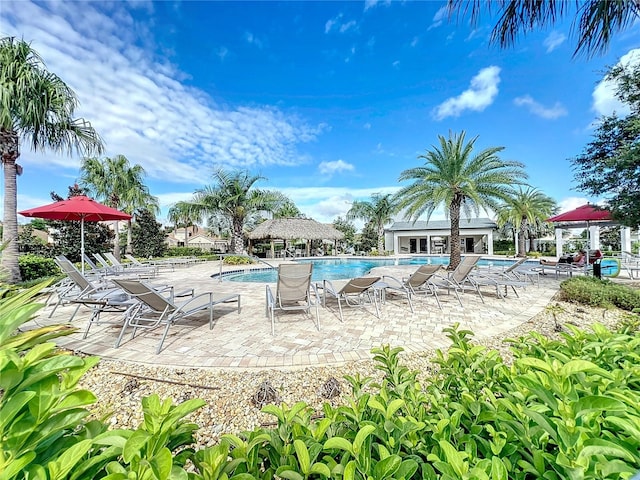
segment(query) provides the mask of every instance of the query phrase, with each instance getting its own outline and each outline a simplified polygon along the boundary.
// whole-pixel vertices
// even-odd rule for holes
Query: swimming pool
[[[421,257],[399,258],[384,258],[376,259],[368,258],[364,259],[356,258],[337,258],[296,260],[301,263],[314,263],[312,281],[347,279],[365,275],[371,268],[382,266],[409,265],[433,264],[448,265],[449,257],[438,256],[434,257]],[[242,282],[271,283],[277,282],[277,269],[260,269],[259,270],[230,272],[222,275],[223,281]],[[498,267],[511,265],[514,261],[509,259],[487,259],[481,258],[477,265],[486,266],[492,265]],[[218,277],[217,273],[212,277]]]

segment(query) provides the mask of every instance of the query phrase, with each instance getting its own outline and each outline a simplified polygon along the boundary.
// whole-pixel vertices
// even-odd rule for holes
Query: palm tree
[[[520,1],[504,0],[492,1],[472,0],[448,0],[450,18],[460,12],[466,13],[470,11],[472,24],[477,24],[483,5],[489,12],[494,8],[498,10],[499,19],[491,34],[490,43],[497,43],[503,48],[514,45],[517,37],[537,29],[544,29],[551,26],[564,17],[572,10],[571,3],[564,1],[552,1],[530,0]],[[574,29],[577,33],[578,40],[574,55],[584,54],[589,57],[605,52],[614,34],[634,24],[640,15],[640,3],[635,1],[592,0],[575,1],[575,10]]]
[[[24,139],[34,151],[43,151],[48,148],[59,152],[87,154],[102,152],[102,143],[99,136],[89,123],[82,119],[73,119],[78,102],[74,92],[57,76],[47,71],[41,58],[27,42],[11,37],[0,38],[0,152],[4,173],[4,197],[3,242],[6,246],[2,253],[2,265],[7,271],[7,281],[14,283],[21,280],[18,262],[17,193],[16,177],[23,170],[16,162],[20,155],[20,144]]]
[[[173,205],[168,211],[168,220],[173,223],[174,222],[176,234],[180,224],[184,227],[184,246],[188,247],[188,226],[195,226],[195,222],[194,218],[198,215],[193,212],[193,206],[189,202],[181,201]],[[197,227],[194,228],[197,232]]]
[[[205,216],[211,218],[221,214],[229,223],[231,227],[231,242],[230,249],[232,253],[239,254],[243,252],[244,244],[244,226],[246,221],[261,211],[274,212],[287,198],[280,193],[255,188],[254,184],[265,177],[253,175],[246,171],[235,171],[231,172],[220,169],[213,174],[215,183],[197,191],[190,203],[195,219],[201,220]]]
[[[499,226],[510,223],[517,232],[518,244],[518,256],[526,257],[526,239],[532,228],[539,222],[541,222],[552,215],[556,205],[555,201],[537,189],[530,187],[526,189],[520,187],[511,198],[506,199],[504,203],[498,211],[497,222]]]
[[[295,203],[291,200],[287,198],[284,202],[278,209],[273,212],[273,218],[304,218],[305,216],[299,209]]]
[[[428,220],[435,209],[443,205],[451,223],[451,247],[449,269],[455,269],[460,262],[459,233],[460,213],[462,208],[468,218],[472,212],[477,216],[480,208],[486,211],[490,209],[497,211],[500,200],[505,201],[511,196],[513,184],[522,184],[526,176],[521,162],[501,160],[497,155],[504,147],[492,147],[485,149],[474,155],[472,151],[478,136],[465,144],[465,131],[458,135],[450,133],[448,139],[439,135],[439,146],[433,146],[432,150],[417,157],[426,161],[424,166],[404,170],[400,175],[399,180],[413,180],[412,184],[402,188],[396,195],[399,209],[405,209],[405,217],[415,221],[426,212]]]
[[[144,170],[139,164],[131,166],[127,158],[123,155],[117,155],[113,157],[106,157],[102,159],[91,157],[86,157],[82,160],[80,183],[97,199],[106,203],[114,208],[119,209],[131,214],[138,208],[146,208],[157,214],[159,210],[157,198],[151,195],[148,188],[143,182]],[[115,225],[114,254],[119,260],[120,256],[120,247],[118,222],[116,220]],[[127,235],[127,250],[130,250],[130,233]],[[131,224],[129,224],[129,232],[131,231]]]
[[[354,201],[350,209],[346,215],[347,220],[361,219],[367,223],[371,222],[376,226],[377,236],[377,247],[379,255],[384,252],[384,229],[385,225],[393,221],[393,217],[398,211],[394,197],[390,194],[373,194],[370,201]]]

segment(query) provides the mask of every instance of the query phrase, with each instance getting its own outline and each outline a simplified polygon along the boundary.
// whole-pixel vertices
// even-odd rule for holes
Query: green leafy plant
[[[616,306],[622,309],[631,311],[635,308],[640,308],[640,290],[624,285],[614,283],[609,280],[585,276],[577,276],[562,282],[560,286],[562,298],[564,300],[592,306],[608,308]]]
[[[61,273],[59,268],[56,264],[53,259],[31,254],[27,254],[19,256],[19,264],[22,281],[30,281],[58,275]]]

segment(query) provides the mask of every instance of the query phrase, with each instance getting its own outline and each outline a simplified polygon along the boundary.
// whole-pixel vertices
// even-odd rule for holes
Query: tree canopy
[[[468,219],[473,214],[477,217],[480,209],[498,211],[500,203],[512,197],[514,185],[523,184],[526,174],[520,162],[500,159],[498,155],[504,147],[490,147],[475,153],[474,148],[477,136],[466,143],[464,131],[459,134],[450,133],[448,138],[438,136],[439,144],[418,157],[426,162],[423,166],[407,169],[400,174],[399,181],[412,180],[411,184],[402,188],[397,194],[398,207],[404,210],[405,218],[416,220],[424,214],[428,220],[436,208],[442,205],[451,222],[451,248],[449,269],[456,269],[461,259],[459,244],[459,227],[461,210]]]
[[[498,20],[491,34],[490,42],[505,48],[514,45],[518,37],[536,29],[543,29],[553,25],[566,16],[574,15],[571,33],[578,38],[573,57],[583,54],[589,57],[605,52],[614,35],[632,25],[640,15],[640,5],[637,1],[613,0],[576,0],[576,2],[551,0],[492,0],[448,0],[450,18],[461,14],[470,14],[472,24],[477,23],[483,10],[490,12],[498,11]]]
[[[69,153],[78,152],[82,154],[101,153],[103,146],[100,137],[87,121],[73,117],[78,103],[75,93],[56,75],[46,70],[44,63],[39,55],[27,42],[10,37],[0,38],[0,159],[3,165],[4,181],[4,191],[3,240],[5,244],[1,258],[2,266],[7,270],[9,282],[20,282],[20,270],[18,264],[17,189],[16,177],[23,170],[16,162],[20,155],[20,145],[29,145],[33,151],[50,150]]]
[[[626,226],[640,228],[640,64],[615,65],[604,77],[616,84],[616,97],[631,110],[627,116],[621,117],[615,114],[602,118],[593,135],[593,139],[585,148],[583,153],[572,159],[578,189],[594,196],[603,197],[608,201],[608,207],[614,219]]]

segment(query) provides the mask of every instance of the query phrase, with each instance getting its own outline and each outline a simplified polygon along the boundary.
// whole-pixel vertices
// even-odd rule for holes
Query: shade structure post
[[[84,216],[82,216],[80,222],[81,220],[81,272],[83,276],[85,272],[84,265],[85,265],[84,256],[85,247],[84,240]]]

